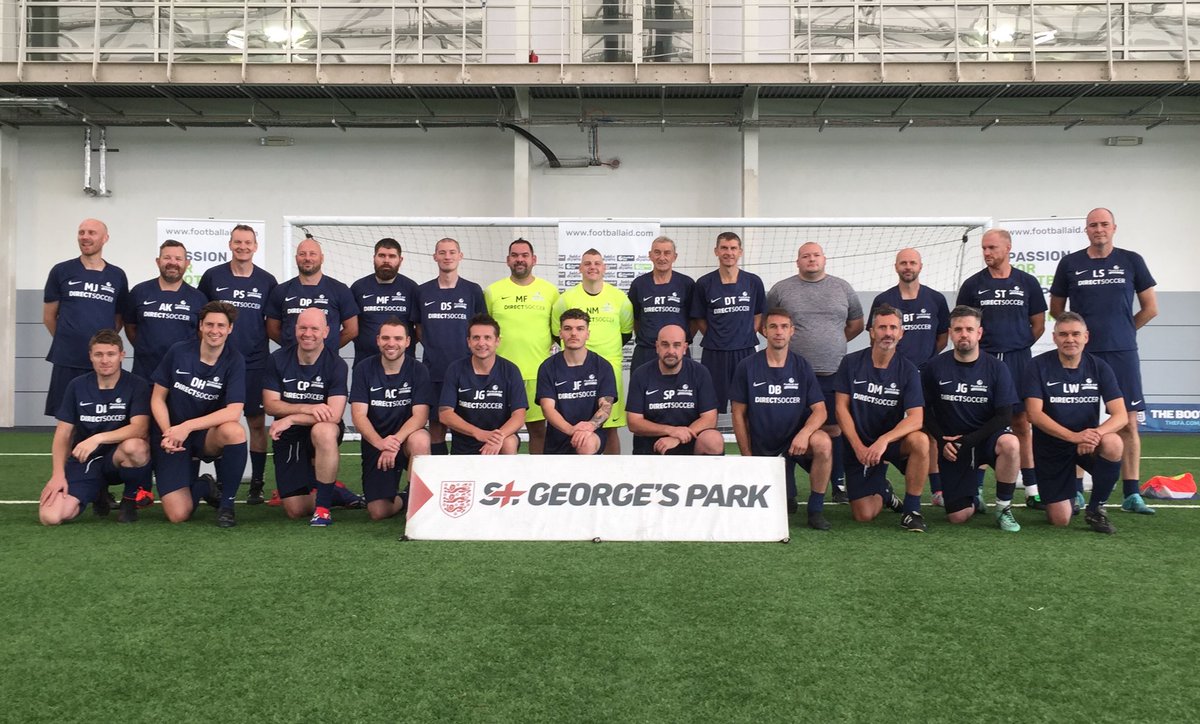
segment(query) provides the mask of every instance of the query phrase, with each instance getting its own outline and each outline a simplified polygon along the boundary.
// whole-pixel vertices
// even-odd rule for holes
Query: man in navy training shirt
[[[195,338],[198,325],[198,317],[200,310],[208,300],[203,293],[185,282],[183,278],[189,264],[185,245],[170,239],[163,242],[156,260],[159,276],[136,285],[131,289],[123,318],[125,333],[134,350],[133,374],[149,379],[168,349],[178,341]]]
[[[564,311],[559,317],[562,351],[550,357],[539,366],[536,392],[537,398],[548,424],[544,454],[602,454],[607,438],[601,430],[611,411],[618,394],[613,367],[608,361],[586,347],[589,336],[590,316],[583,310],[572,308]]]
[[[667,324],[675,324],[687,329],[691,323],[689,319],[694,281],[691,277],[673,270],[673,265],[678,257],[675,242],[667,236],[659,236],[652,241],[648,257],[653,266],[653,270],[634,279],[627,292],[634,309],[635,346],[633,350],[629,370],[634,370],[647,362],[657,360],[656,345],[658,329]]]
[[[107,485],[123,484],[125,490],[119,522],[133,522],[138,518],[133,499],[139,489],[150,485],[150,452],[148,443],[150,388],[145,380],[122,370],[124,355],[123,341],[116,332],[106,329],[96,333],[89,342],[89,355],[94,371],[73,379],[66,389],[57,414],[58,421],[52,445],[52,473],[40,496],[38,514],[43,525],[55,525],[75,519],[90,502],[95,501],[97,515],[108,515]]]
[[[823,515],[824,496],[830,479],[832,447],[831,439],[822,429],[827,416],[824,396],[811,365],[788,348],[794,329],[789,311],[773,307],[765,314],[764,331],[767,347],[738,364],[730,390],[733,430],[742,456],[783,456],[786,461],[787,496],[789,513],[797,511],[795,469],[798,464],[809,473],[808,526],[817,530],[829,530],[831,526]]]
[[[869,332],[871,347],[846,355],[841,362],[835,383],[837,417],[842,433],[846,438],[845,458],[847,493],[855,520],[862,522],[873,520],[885,506],[901,514],[901,526],[911,532],[926,532],[926,526],[920,511],[920,498],[928,467],[930,443],[923,431],[924,403],[918,369],[895,351],[903,333],[899,311],[885,305],[872,311]],[[902,501],[894,493],[885,475],[889,461],[905,474],[906,491]]]
[[[93,333],[102,329],[120,330],[128,291],[127,277],[120,268],[104,261],[102,251],[109,238],[107,226],[97,219],[86,219],[78,226],[77,241],[81,253],[79,257],[56,264],[49,273],[44,291],[43,323],[53,338],[46,359],[53,365],[44,411],[47,416],[56,415],[67,386],[73,378],[92,372],[92,366],[88,356],[88,345]]]
[[[688,355],[687,332],[679,325],[667,325],[659,329],[657,344],[658,359],[647,363],[632,371],[627,398],[627,416],[629,428],[634,435],[634,455],[724,455],[723,436],[716,430],[717,416],[715,389],[707,369]]]
[[[400,318],[410,330],[416,321],[417,285],[413,280],[399,272],[403,261],[401,246],[394,238],[382,238],[375,244],[373,260],[374,273],[356,280],[350,288],[359,310],[357,335],[354,339],[354,367],[363,360],[377,354],[376,337],[382,322],[392,317]]]
[[[996,475],[996,520],[999,528],[1007,532],[1019,532],[1020,528],[1012,512],[1012,500],[1019,468],[1019,442],[1009,426],[1017,394],[1007,368],[997,359],[980,351],[982,313],[973,307],[957,306],[950,314],[950,334],[954,348],[929,361],[921,372],[926,403],[925,428],[934,445],[935,455],[944,476],[944,505],[949,523],[964,523],[975,514],[974,500],[978,490],[975,472],[982,465],[992,465]]]
[[[1125,403],[1112,370],[1102,359],[1084,351],[1089,339],[1088,328],[1082,316],[1074,312],[1065,312],[1056,319],[1053,334],[1056,349],[1039,355],[1032,360],[1029,377],[1024,381],[1023,393],[1034,431],[1034,450],[1041,495],[1049,522],[1057,527],[1070,524],[1076,492],[1074,481],[1076,465],[1083,468],[1093,475],[1092,494],[1085,513],[1085,522],[1096,532],[1110,534],[1117,532],[1104,514],[1104,505],[1115,486],[1120,473],[1123,444],[1119,432],[1127,423],[1128,415]],[[1101,401],[1110,416],[1100,424]]]
[[[159,496],[167,519],[174,523],[187,521],[201,499],[218,506],[217,526],[225,528],[236,526],[234,503],[247,460],[246,435],[240,423],[245,395],[245,365],[241,354],[228,343],[237,315],[237,309],[223,302],[209,302],[200,310],[200,338],[178,342],[170,348],[153,374],[151,448]],[[193,458],[215,463],[216,475],[220,488],[218,502],[207,484],[195,477]]]
[[[246,503],[252,505],[262,504],[265,468],[267,455],[267,437],[262,398],[262,378],[269,347],[265,323],[267,302],[277,283],[275,276],[252,262],[259,246],[254,229],[246,224],[237,224],[230,233],[229,247],[232,257],[230,262],[206,269],[197,287],[209,300],[226,302],[238,309],[238,321],[229,341],[243,356],[246,366],[246,397],[243,411],[249,430],[249,451],[251,474]]]
[[[440,422],[452,432],[451,453],[457,455],[477,455],[516,454],[519,446],[518,432],[524,423],[528,401],[520,369],[513,363],[495,354],[500,342],[500,325],[488,314],[478,314],[469,321],[467,340],[471,355],[452,362],[447,369],[439,403]]]
[[[1043,335],[1047,307],[1040,283],[1035,277],[1012,266],[1010,260],[1012,242],[1009,231],[997,228],[985,232],[980,240],[985,268],[964,281],[959,290],[955,305],[965,305],[981,310],[984,333],[981,342],[981,350],[1001,360],[1008,368],[1015,385],[1026,379],[1032,345]],[[1038,495],[1038,481],[1033,463],[1033,436],[1023,401],[1019,401],[1014,407],[1011,426],[1020,443],[1020,463],[1026,506],[1040,510],[1041,504]],[[982,486],[982,475],[976,481]]]
[[[344,430],[342,421],[348,394],[346,363],[324,343],[332,331],[320,308],[312,307],[300,312],[295,325],[296,344],[271,353],[264,377],[263,397],[266,413],[275,418],[270,427],[277,484],[285,513],[292,519],[310,517],[310,527],[327,527],[333,522],[330,510],[334,501],[334,491],[340,458],[339,446]]]
[[[487,311],[482,288],[477,283],[461,278],[458,272],[463,256],[459,242],[451,238],[443,238],[436,243],[433,258],[438,267],[438,276],[420,285],[418,292],[416,339],[420,342],[423,352],[422,362],[428,370],[433,387],[434,405],[439,400],[446,370],[451,361],[471,355],[467,344],[468,321],[476,315]],[[430,420],[431,453],[435,455],[447,455],[446,430],[435,413]]]
[[[309,236],[298,245],[295,256],[298,272],[296,277],[278,285],[269,298],[266,322],[268,337],[282,347],[292,346],[297,341],[294,329],[299,313],[310,307],[321,310],[326,316],[326,322],[332,332],[323,344],[335,353],[358,335],[358,319],[359,309],[349,288],[341,282],[322,273],[324,256],[319,243]]]
[[[1127,425],[1119,431],[1123,444],[1122,475],[1123,511],[1153,515],[1154,509],[1146,505],[1139,492],[1141,451],[1138,418],[1144,414],[1145,404],[1136,336],[1138,330],[1158,315],[1158,310],[1154,279],[1140,254],[1112,246],[1117,227],[1112,212],[1098,207],[1087,214],[1085,227],[1090,246],[1061,258],[1050,291],[1050,314],[1056,318],[1064,312],[1068,302],[1071,310],[1081,315],[1089,324],[1088,352],[1105,361],[1112,368],[1129,412]],[[1136,297],[1138,312],[1132,311]]]
[[[872,310],[886,303],[901,312],[904,334],[898,347],[898,353],[908,359],[919,368],[943,350],[946,346],[949,326],[949,310],[945,297],[937,291],[920,283],[919,277],[923,267],[921,256],[916,249],[906,248],[897,253],[894,266],[899,281],[897,285],[877,295],[871,305]]]
[[[399,491],[400,477],[416,455],[429,455],[430,441],[425,427],[432,406],[436,404],[426,367],[407,354],[411,340],[406,323],[396,316],[380,324],[376,337],[378,354],[363,361],[354,368],[350,397],[352,420],[361,437],[361,456],[363,488],[371,520],[382,520],[393,516],[404,510],[405,502]]]
[[[729,385],[738,362],[756,352],[762,313],[766,311],[766,296],[761,278],[738,267],[743,251],[741,239],[735,232],[727,231],[718,235],[714,251],[719,263],[718,269],[699,277],[694,286],[690,314],[702,336],[701,343],[702,351],[701,364],[710,372],[716,396],[717,412],[724,413],[727,408]]]

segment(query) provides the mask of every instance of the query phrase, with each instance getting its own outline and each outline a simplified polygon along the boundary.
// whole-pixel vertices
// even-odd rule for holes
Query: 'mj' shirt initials
[[[850,411],[858,436],[864,445],[870,446],[882,435],[896,427],[904,418],[907,409],[925,406],[917,367],[901,355],[895,353],[886,368],[876,368],[871,357],[871,349],[867,348],[850,354],[843,358],[835,379],[835,391],[850,396]]]
[[[123,311],[127,302],[128,286],[126,275],[119,267],[108,263],[101,270],[88,270],[78,257],[55,265],[49,273],[44,291],[44,303],[58,303],[57,327],[45,360],[57,365],[91,370],[88,346],[89,339],[100,329],[113,329],[116,315]]]
[[[243,356],[230,345],[226,344],[215,363],[211,365],[204,363],[200,356],[201,343],[196,340],[185,340],[177,343],[170,348],[153,374],[151,381],[167,389],[167,403],[171,425],[212,413],[232,404],[245,402],[245,365]]]

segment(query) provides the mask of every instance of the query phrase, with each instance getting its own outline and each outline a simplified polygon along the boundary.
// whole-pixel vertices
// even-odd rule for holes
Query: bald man
[[[833,413],[835,409],[835,378],[849,342],[861,334],[865,326],[861,303],[855,290],[843,279],[825,273],[826,257],[821,246],[813,241],[799,246],[797,257],[798,275],[779,281],[767,294],[767,307],[786,309],[791,316],[795,331],[790,344],[790,350],[805,358],[813,368],[824,396],[828,419],[823,429],[833,441],[832,500],[838,503],[846,503],[843,443],[839,426]]]
[[[965,280],[959,289],[956,305],[964,305],[981,310],[983,333],[980,348],[1005,363],[1015,384],[1019,385],[1028,377],[1032,346],[1044,333],[1047,307],[1040,282],[1033,276],[1010,265],[1011,236],[1008,231],[996,228],[985,232],[980,241],[985,268]],[[1021,476],[1025,489],[1027,507],[1042,509],[1034,466],[1032,430],[1022,401],[1013,406],[1012,428],[1020,443]]]
[[[1138,417],[1145,409],[1136,332],[1157,315],[1156,283],[1141,255],[1112,245],[1117,227],[1111,210],[1096,207],[1087,216],[1084,226],[1090,245],[1061,259],[1051,285],[1050,313],[1057,319],[1061,317],[1068,307],[1086,320],[1090,337],[1087,347],[1089,353],[1105,361],[1113,370],[1128,413],[1127,424],[1118,432],[1122,442],[1123,512],[1153,514],[1140,495],[1140,438],[1138,430]]]
[[[278,285],[271,293],[266,312],[266,328],[269,338],[284,348],[296,343],[295,328],[297,316],[306,309],[313,308],[322,311],[332,332],[324,342],[325,346],[335,352],[357,337],[359,308],[350,289],[341,282],[322,273],[324,257],[320,244],[310,236],[298,245],[295,256],[298,275],[292,279]]]
[[[76,237],[81,256],[57,264],[50,270],[44,289],[43,322],[53,339],[46,358],[53,366],[45,407],[45,415],[55,415],[70,380],[93,371],[89,356],[89,341],[96,332],[102,329],[120,330],[122,326],[122,311],[127,303],[128,287],[127,277],[119,267],[108,263],[103,259],[103,249],[109,238],[108,228],[102,221],[88,218],[79,223]]]
[[[273,443],[276,480],[284,511],[292,520],[310,516],[310,526],[325,527],[333,523],[330,510],[334,503],[334,491],[340,459],[339,446],[344,430],[342,419],[348,396],[348,372],[346,364],[325,342],[331,331],[322,309],[310,307],[297,314],[294,327],[295,344],[271,353],[263,379],[263,401],[266,413],[275,418],[268,431]]]
[[[631,373],[627,401],[627,418],[630,431],[634,434],[633,453],[637,455],[722,455],[725,449],[722,435],[716,430],[717,416],[716,392],[709,371],[688,354],[687,334],[680,325],[666,325],[660,328],[656,341],[657,359],[642,365]]]
[[[946,299],[942,294],[920,282],[920,274],[923,268],[922,256],[916,249],[906,248],[897,253],[894,266],[899,284],[877,295],[871,305],[872,310],[885,303],[902,313],[902,325],[904,332],[896,352],[920,368],[945,348],[948,339],[949,311]]]

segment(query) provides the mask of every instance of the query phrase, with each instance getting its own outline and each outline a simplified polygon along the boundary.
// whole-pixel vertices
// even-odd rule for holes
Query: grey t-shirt
[[[789,310],[795,330],[790,347],[792,351],[804,357],[819,376],[834,374],[846,352],[845,327],[849,322],[863,317],[861,302],[850,284],[841,278],[827,275],[817,282],[806,281],[797,275],[783,280],[774,285],[767,296],[767,308],[780,307]]]

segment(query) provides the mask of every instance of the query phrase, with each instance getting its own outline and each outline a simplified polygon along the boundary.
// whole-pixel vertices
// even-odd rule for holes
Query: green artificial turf
[[[335,511],[335,526],[317,531],[271,507],[238,505],[239,527],[217,530],[211,508],[178,527],[165,522],[156,506],[130,527],[91,515],[55,530],[37,525],[35,505],[0,505],[6,625],[0,659],[6,721],[715,721],[1194,721],[1200,698],[1192,682],[1200,645],[1191,616],[1200,595],[1200,569],[1194,549],[1200,510],[1166,510],[1151,518],[1110,512],[1119,534],[1108,538],[1086,531],[1080,519],[1069,530],[1051,530],[1038,513],[1020,508],[1021,534],[1003,534],[983,515],[963,527],[945,524],[939,511],[926,507],[929,535],[904,534],[888,512],[871,524],[854,524],[847,506],[826,506],[833,532],[809,531],[795,515],[789,544],[398,542],[402,521],[370,522],[364,511]],[[0,500],[35,500],[50,469],[47,457],[0,457]],[[1194,437],[1146,437],[1144,457],[1198,456]],[[0,452],[45,452],[45,433],[0,434]],[[1144,475],[1184,473],[1197,460],[1145,460]],[[343,460],[343,479],[355,488],[357,457]]]

